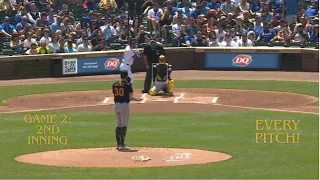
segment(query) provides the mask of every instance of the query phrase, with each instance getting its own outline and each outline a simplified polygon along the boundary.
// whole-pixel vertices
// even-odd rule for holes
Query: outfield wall
[[[256,47],[240,48],[220,48],[214,47],[184,48],[165,48],[167,55],[167,59],[173,66],[174,70],[203,70],[207,69],[216,70],[237,70],[241,71],[250,70],[295,71],[314,72],[319,72],[319,49],[297,48]],[[123,53],[123,50],[112,51],[83,53],[54,54],[46,55],[32,55],[10,56],[0,56],[0,80],[11,79],[54,77],[76,76],[102,74],[111,74],[118,73]],[[145,71],[145,67],[142,60],[136,61],[132,67],[133,72],[138,72]]]

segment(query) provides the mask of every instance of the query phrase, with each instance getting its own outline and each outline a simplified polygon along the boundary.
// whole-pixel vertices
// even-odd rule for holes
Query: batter
[[[128,83],[129,83],[131,87],[134,81],[133,75],[131,69],[132,64],[133,66],[134,60],[140,59],[140,54],[136,49],[135,51],[136,45],[136,40],[133,38],[129,40],[128,46],[125,48],[122,62],[120,66],[120,70],[126,70],[128,73]]]

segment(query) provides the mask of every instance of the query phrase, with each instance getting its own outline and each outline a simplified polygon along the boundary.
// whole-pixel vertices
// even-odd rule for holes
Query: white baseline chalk
[[[216,103],[218,99],[218,97],[213,97],[212,103]]]
[[[105,104],[109,101],[109,98],[107,96],[102,103]]]
[[[169,100],[161,99],[156,99],[152,101],[159,102],[167,102]]]
[[[179,99],[183,98],[185,93],[180,93],[180,96],[179,96],[175,98],[173,103],[178,103]]]

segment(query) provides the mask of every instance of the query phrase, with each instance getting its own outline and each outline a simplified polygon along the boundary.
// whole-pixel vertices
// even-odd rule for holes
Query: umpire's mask
[[[149,43],[152,50],[155,50],[156,48],[157,42],[155,40],[151,40]]]

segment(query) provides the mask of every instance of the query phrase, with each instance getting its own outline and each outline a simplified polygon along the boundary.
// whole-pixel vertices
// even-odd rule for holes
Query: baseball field
[[[132,101],[130,107],[131,113],[126,141],[128,146],[135,150],[130,152],[120,152],[115,149],[115,117],[113,113],[113,100],[111,90],[112,84],[120,75],[91,76],[50,79],[35,79],[0,81],[0,99],[2,103],[0,107],[0,154],[0,179],[7,179],[142,179],[319,179],[319,86],[318,73],[227,71],[176,71],[171,75],[175,81],[175,97],[141,95],[144,73],[135,73],[134,95],[137,100]]]

